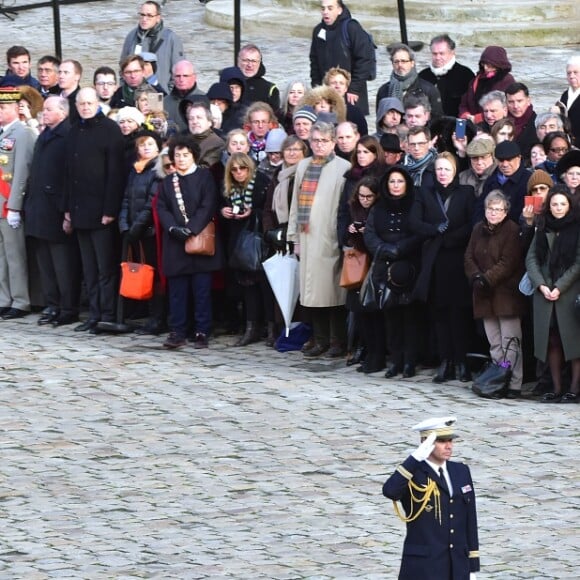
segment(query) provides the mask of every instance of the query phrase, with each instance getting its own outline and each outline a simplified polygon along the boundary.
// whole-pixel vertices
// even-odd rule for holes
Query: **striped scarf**
[[[309,222],[310,214],[321,173],[325,165],[334,159],[335,155],[332,152],[328,157],[321,159],[315,159],[314,157],[306,168],[298,197],[298,202],[297,223],[301,225],[307,225]]]

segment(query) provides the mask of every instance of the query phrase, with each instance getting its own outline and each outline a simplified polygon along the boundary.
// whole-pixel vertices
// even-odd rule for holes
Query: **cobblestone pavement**
[[[71,330],[39,329],[34,314],[20,321],[0,321],[3,355],[0,367],[0,514],[3,530],[0,541],[0,578],[35,580],[54,578],[265,579],[396,578],[404,528],[380,490],[385,478],[418,442],[408,428],[428,415],[455,414],[459,420],[456,456],[471,465],[478,495],[483,579],[578,579],[578,406],[542,405],[532,401],[488,401],[476,398],[464,384],[433,385],[427,371],[411,380],[388,381],[379,374],[364,377],[340,363],[324,359],[305,361],[299,353],[280,354],[261,345],[232,349],[232,338],[220,337],[205,351],[164,352],[161,337],[79,335]]]
[[[408,428],[428,415],[456,414],[462,438],[456,445],[456,456],[470,463],[478,492],[483,579],[575,579],[579,578],[578,406],[543,406],[531,401],[491,402],[475,398],[464,384],[433,385],[427,372],[412,380],[386,381],[380,374],[364,377],[336,361],[304,361],[298,353],[282,355],[264,347],[230,348],[231,339],[219,338],[208,351],[165,352],[161,347],[162,339],[131,336],[79,336],[70,330],[39,329],[33,317],[0,324],[0,343],[4,352],[0,366],[0,519],[0,579],[185,579],[208,578],[265,579],[396,578],[404,529],[381,494],[383,480],[417,443]],[[122,39],[135,20],[137,2],[106,1],[62,8],[64,54],[84,62],[86,83],[97,64],[115,64]],[[200,87],[207,89],[223,66],[231,65],[231,32],[206,28],[199,3],[169,0],[166,23],[181,34],[200,71]],[[529,82],[539,109],[555,100],[565,86],[564,63],[573,48],[509,49],[516,77]],[[307,77],[307,39],[278,39],[275,26],[249,39],[264,47],[268,76],[281,85],[294,76]],[[2,44],[25,43],[36,57],[53,51],[50,10],[22,12],[14,23],[0,19]],[[459,59],[474,67],[481,49],[463,47]],[[379,64],[379,80],[389,75],[385,62]],[[419,53],[419,66],[426,65],[428,54]],[[371,83],[371,95],[380,82]]]

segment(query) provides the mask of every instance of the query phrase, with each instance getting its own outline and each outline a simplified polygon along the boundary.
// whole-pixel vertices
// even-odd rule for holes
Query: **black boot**
[[[233,345],[235,346],[246,346],[253,343],[258,342],[261,338],[257,323],[248,321],[246,324],[246,328],[244,333],[242,337]]]
[[[460,363],[455,366],[455,376],[459,381],[464,382],[468,382],[472,380],[472,376],[470,370],[466,364],[467,363]]]
[[[442,361],[438,369],[437,374],[433,377],[432,381],[435,383],[442,383],[451,380],[455,379],[455,371],[454,366],[452,361],[446,360],[442,360]]]
[[[267,325],[267,336],[265,340],[265,344],[270,347],[273,347],[277,339],[276,326],[274,322],[268,322]]]
[[[366,354],[366,350],[364,346],[359,346],[355,351],[351,357],[347,359],[346,364],[347,366],[351,366],[363,362]]]

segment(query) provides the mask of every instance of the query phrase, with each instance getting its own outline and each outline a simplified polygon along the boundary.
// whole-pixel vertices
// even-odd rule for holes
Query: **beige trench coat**
[[[300,244],[300,303],[307,307],[331,307],[345,304],[346,291],[339,286],[342,253],[339,248],[337,236],[337,212],[344,184],[344,174],[352,165],[347,161],[335,156],[322,170],[311,211],[308,232],[301,232],[297,220],[299,192],[306,169],[312,158],[303,159],[298,165],[296,173],[287,234],[287,240]]]

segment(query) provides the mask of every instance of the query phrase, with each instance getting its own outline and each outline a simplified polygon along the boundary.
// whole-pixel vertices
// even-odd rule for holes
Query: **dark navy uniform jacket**
[[[434,493],[431,497],[425,509],[417,519],[407,523],[407,533],[404,544],[399,580],[468,580],[470,572],[479,572],[479,553],[475,493],[469,468],[463,463],[447,461],[446,468],[452,483],[453,493],[451,497],[444,479],[440,478],[425,461],[419,462],[410,455],[405,461],[383,485],[383,494],[390,499],[401,502],[407,516],[411,513],[411,499],[409,481],[421,487],[427,485],[430,480],[434,480],[440,493],[440,516]],[[414,503],[412,507],[415,514],[420,507],[420,503]],[[417,491],[413,491],[415,498],[422,498],[423,494]]]

